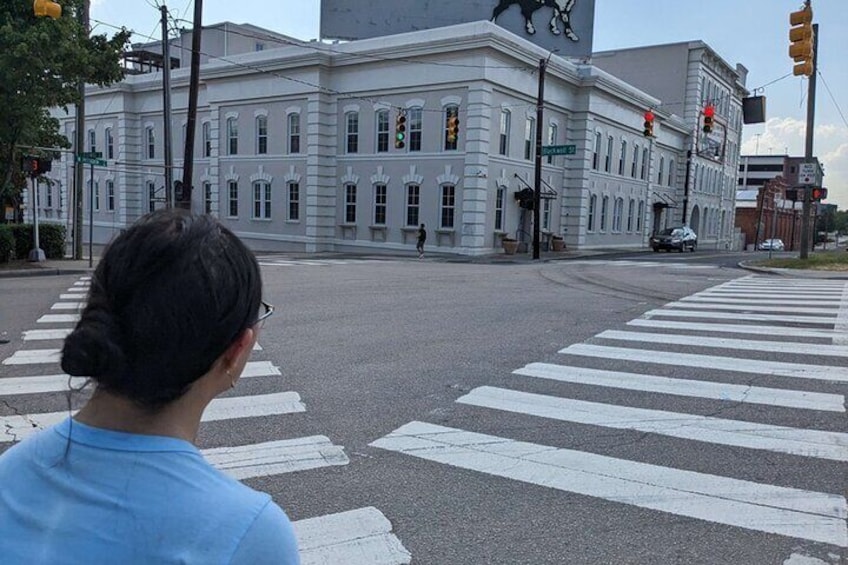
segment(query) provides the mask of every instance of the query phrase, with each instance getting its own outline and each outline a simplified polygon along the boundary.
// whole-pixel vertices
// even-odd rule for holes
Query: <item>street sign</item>
[[[816,182],[816,176],[817,170],[816,163],[801,163],[799,166],[799,184],[806,185],[814,185]]]
[[[76,157],[76,161],[77,163],[103,167],[107,165],[107,161],[99,158],[86,156],[89,154],[83,154]],[[101,153],[97,153],[97,155],[102,155]]]
[[[93,159],[101,159],[103,156],[102,152],[85,152],[80,154],[81,157]]]
[[[542,146],[542,156],[563,155],[576,155],[576,145],[571,144],[569,145],[560,145]]]

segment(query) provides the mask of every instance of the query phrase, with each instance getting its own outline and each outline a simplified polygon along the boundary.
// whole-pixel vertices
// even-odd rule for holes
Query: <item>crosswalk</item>
[[[411,563],[411,555],[394,533],[390,520],[376,507],[366,507],[294,521],[294,526],[304,565],[339,563],[358,565],[382,564],[390,565]],[[37,328],[23,332],[24,347],[2,360],[0,367],[14,368],[25,375],[0,378],[0,397],[9,406],[15,405],[15,400],[27,395],[28,405],[40,395],[79,389],[86,385],[86,379],[58,373],[61,351],[58,347],[78,320],[90,282],[90,277],[82,277],[63,293],[47,314],[37,319]],[[201,451],[211,464],[237,480],[242,480],[349,465],[350,461],[344,448],[322,434],[304,437],[270,437],[256,443],[219,447],[202,447]],[[273,393],[221,397],[214,400],[204,413],[202,422],[234,421],[246,418],[292,415],[305,412],[308,406],[296,391],[281,390]],[[0,445],[23,440],[40,430],[65,420],[69,413],[45,411],[0,415]],[[280,370],[269,360],[248,361],[242,379],[276,379],[285,387]]]
[[[579,425],[587,429],[634,432],[662,441],[686,442],[699,450],[716,448],[715,453],[727,455],[725,447],[757,454],[797,458],[810,464],[848,463],[848,433],[816,428],[818,422],[842,422],[833,427],[845,431],[846,397],[840,393],[848,381],[848,348],[844,338],[848,322],[848,282],[835,280],[789,279],[752,275],[718,285],[651,311],[629,322],[626,329],[602,331],[587,341],[561,348],[556,363],[531,363],[514,371],[509,387],[479,386],[456,399],[457,407],[549,421],[554,426]],[[414,420],[369,444],[373,447],[452,467],[701,521],[848,548],[848,507],[843,484],[829,493],[671,467],[661,453],[649,454],[647,460],[634,461],[580,450],[523,441],[476,431]],[[520,390],[540,381],[554,388],[578,385],[605,392],[600,402]],[[708,415],[672,410],[670,405],[691,406],[684,399],[713,403],[718,408]],[[768,423],[767,409],[780,410],[802,424],[798,427]],[[656,400],[661,409],[629,406],[631,391]],[[725,409],[732,406],[754,406],[744,421],[722,416]],[[725,467],[731,475],[732,460]],[[652,457],[664,464],[651,464]]]

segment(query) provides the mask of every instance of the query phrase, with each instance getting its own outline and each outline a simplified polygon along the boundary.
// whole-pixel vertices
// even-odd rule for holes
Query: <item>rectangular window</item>
[[[409,151],[414,152],[421,151],[422,147],[423,117],[421,108],[413,108],[409,110],[408,124],[409,126]]]
[[[346,153],[353,154],[358,152],[359,115],[355,112],[350,112],[345,115],[346,131]]]
[[[419,226],[420,195],[420,185],[409,184],[406,189],[406,226]]]
[[[642,153],[642,158],[640,176],[641,180],[646,180],[648,171],[648,148],[643,148]]]
[[[228,181],[228,216],[235,219],[238,215],[238,195],[238,185],[237,181]]]
[[[443,185],[441,192],[441,216],[440,227],[446,229],[450,229],[454,227],[455,206],[455,187],[452,185]]]
[[[634,224],[635,204],[635,200],[630,199],[628,206],[627,225],[627,231],[632,233]]]
[[[657,173],[657,184],[662,186],[663,182],[663,176],[664,172],[663,170],[665,166],[665,160],[664,155],[660,157],[659,165]]]
[[[211,128],[211,123],[207,121],[202,123],[202,139],[204,155],[205,158],[211,157],[212,151]]]
[[[637,170],[639,159],[639,145],[634,144],[631,167],[631,172],[630,176],[635,179],[637,176]]]
[[[600,214],[600,230],[604,232],[607,228],[607,219],[609,198],[605,195],[602,199],[602,202]]]
[[[613,147],[614,139],[612,135],[608,136],[607,148],[605,157],[604,170],[606,172],[611,172],[611,164],[613,153]]]
[[[227,127],[228,151],[229,155],[238,155],[238,126],[237,119],[233,117],[227,119],[226,123]]]
[[[88,142],[89,148],[89,152],[93,153],[97,151],[96,140],[96,131],[92,129],[93,130],[89,130],[89,138]]]
[[[504,210],[505,188],[498,188],[496,193],[495,212],[495,230],[499,231],[503,231],[504,223]]]
[[[376,115],[376,136],[377,142],[376,151],[379,153],[388,152],[389,148],[390,125],[389,118],[389,110],[379,110]]]
[[[544,198],[542,201],[542,216],[541,229],[546,231],[550,231],[551,211],[551,207],[552,199],[548,198]]]
[[[595,141],[593,154],[592,161],[592,170],[599,170],[601,148],[602,144],[602,135],[600,132],[596,132],[595,137]]]
[[[53,192],[52,188],[49,184],[45,187],[46,193],[45,191],[46,197],[46,203],[45,208],[49,208],[48,209],[52,208],[53,204]]]
[[[386,185],[380,184],[374,185],[374,225],[379,225],[381,226],[386,224],[387,193],[387,189]]]
[[[527,117],[525,125],[524,154],[524,158],[527,160],[532,160],[533,156],[533,146],[535,134],[535,119]]]
[[[645,204],[644,201],[640,201],[638,205],[638,210],[636,218],[636,231],[641,233],[642,229],[644,215],[645,207],[644,209]]]
[[[271,184],[268,182],[257,182],[253,184],[254,201],[253,218],[256,219],[271,219]]]
[[[106,159],[110,160],[114,159],[114,140],[111,128],[106,128],[105,133],[106,155]]]
[[[625,173],[626,162],[627,150],[627,144],[626,140],[622,140],[620,150],[620,157],[619,161],[618,174],[623,176]]]
[[[212,186],[210,182],[203,182],[204,204],[204,209],[206,214],[212,214]]]
[[[106,181],[107,199],[107,211],[115,211],[115,188],[114,181],[108,180]]]
[[[447,151],[457,150],[458,146],[459,118],[459,108],[456,106],[447,106],[444,115],[445,120],[444,143],[444,149]]]
[[[268,136],[267,117],[263,116],[258,116],[256,120],[257,148],[257,154],[268,154]]]
[[[146,130],[147,154],[147,159],[155,159],[155,133],[153,127],[148,127]]]
[[[288,115],[287,121],[288,133],[288,139],[289,141],[288,146],[290,154],[296,154],[300,153],[301,147],[300,141],[301,135],[300,114],[293,113]]]
[[[673,186],[674,184],[675,163],[674,160],[670,160],[669,164],[668,175],[668,186]]]
[[[499,154],[507,157],[509,153],[509,142],[511,119],[511,113],[507,110],[502,110],[501,114],[500,127]]]
[[[558,137],[558,126],[555,124],[550,124],[548,131],[548,145],[556,145]],[[551,165],[554,161],[554,155],[547,155],[547,163]]]
[[[356,224],[356,195],[357,189],[356,185],[350,184],[345,184],[345,223],[352,224]]]
[[[615,232],[621,232],[622,225],[623,205],[623,199],[617,198],[614,203],[613,217],[613,221],[612,230]]]
[[[587,225],[587,231],[595,231],[595,222],[597,202],[597,195],[591,195],[589,202],[588,218]]]
[[[294,182],[290,182],[287,187],[288,209],[288,215],[287,219],[290,221],[299,221],[299,204],[300,200],[299,183]]]

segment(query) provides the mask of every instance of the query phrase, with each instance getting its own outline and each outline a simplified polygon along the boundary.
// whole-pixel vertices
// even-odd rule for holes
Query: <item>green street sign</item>
[[[560,145],[542,146],[542,156],[565,155],[576,155],[576,145],[572,144],[567,145]]]
[[[89,157],[85,154],[76,157],[76,163],[91,165],[104,167],[107,166],[107,161],[102,159],[93,157]],[[97,154],[100,155],[100,153]]]
[[[80,154],[81,157],[93,159],[101,159],[103,156],[102,152],[85,152]]]

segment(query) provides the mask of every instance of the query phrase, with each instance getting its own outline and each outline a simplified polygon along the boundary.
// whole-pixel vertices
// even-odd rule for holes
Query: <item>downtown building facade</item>
[[[575,145],[574,154],[543,156],[541,227],[544,241],[561,234],[569,248],[644,247],[653,230],[686,223],[698,232],[701,244],[727,245],[731,238],[745,71],[729,66],[705,44],[698,42],[598,54],[593,62],[551,57],[547,66],[543,123],[536,124],[537,64],[550,53],[488,21],[343,43],[302,42],[252,26],[220,24],[204,37],[191,210],[214,214],[257,251],[413,251],[418,224],[428,226],[428,248],[448,253],[478,255],[497,252],[505,235],[529,243],[532,231],[532,212],[520,206],[515,194],[533,186],[536,128],[542,128],[543,145]],[[132,73],[112,88],[87,88],[86,151],[101,151],[108,166],[85,170],[85,222],[92,212],[94,243],[104,243],[143,214],[164,205],[162,72]],[[68,224],[74,160],[67,154],[52,167],[51,183],[40,185],[39,212],[44,220]],[[174,156],[181,156],[188,104],[188,68],[171,71]],[[668,89],[644,86],[627,76],[631,57],[668,79]],[[715,100],[722,136],[699,136],[700,111],[708,100]],[[64,134],[74,140],[75,115],[56,111]],[[188,31],[171,46],[175,56],[187,60]],[[656,117],[652,137],[643,136],[644,113],[651,109]],[[399,115],[406,117],[403,148],[394,143]],[[448,119],[459,117],[458,138],[449,135]],[[183,162],[177,157],[175,179],[179,177]],[[141,47],[155,52],[156,43]]]

